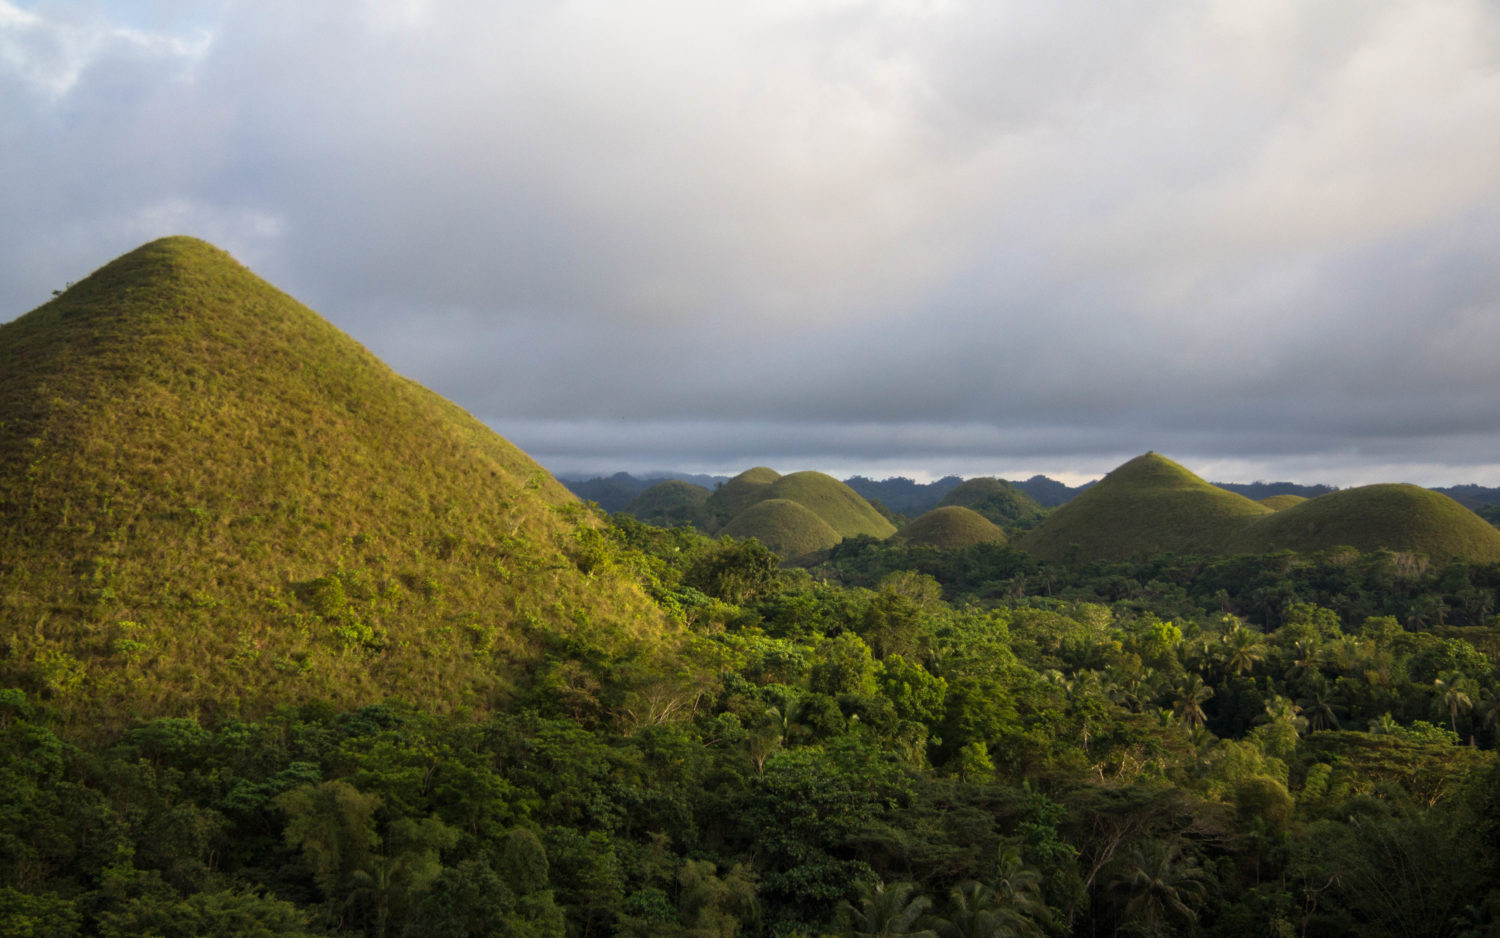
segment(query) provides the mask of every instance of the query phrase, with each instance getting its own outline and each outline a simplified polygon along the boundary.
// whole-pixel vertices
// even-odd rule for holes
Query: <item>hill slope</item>
[[[1500,562],[1500,532],[1464,506],[1439,492],[1404,484],[1380,484],[1341,490],[1285,508],[1251,525],[1228,543],[1235,552],[1259,553],[1283,548],[1306,553],[1337,546],[1351,546],[1362,551],[1385,549],[1423,553],[1436,560],[1456,558],[1481,562]]]
[[[1272,510],[1244,497],[1215,488],[1172,460],[1149,452],[1126,463],[1052,513],[1040,525],[1017,540],[1015,545],[1041,559],[1061,560],[1075,552],[1082,559],[1129,560],[1169,552],[1217,552],[1232,537]]]
[[[779,473],[767,467],[754,467],[732,478],[717,488],[708,498],[706,505],[711,525],[715,530],[726,524],[753,502],[766,497],[765,490],[780,477]]]
[[[770,498],[754,503],[739,514],[721,530],[720,534],[740,539],[753,537],[787,561],[813,552],[834,546],[843,538],[812,510],[797,502],[781,498]]]
[[[991,477],[978,477],[969,479],[949,492],[940,502],[939,506],[955,506],[968,508],[997,525],[1014,527],[1033,523],[1044,514],[1044,510],[1038,502],[1009,482]]]
[[[824,473],[813,471],[800,471],[778,478],[764,489],[761,497],[783,499],[796,502],[811,510],[843,538],[865,535],[883,539],[894,533],[896,528],[861,496],[842,482]]]
[[[315,697],[345,704],[399,694],[433,707],[487,706],[537,658],[549,633],[578,633],[587,622],[590,641],[621,643],[659,633],[665,622],[634,585],[607,575],[587,577],[569,557],[584,535],[577,501],[527,456],[451,403],[395,374],[347,336],[210,245],[183,237],[149,243],[107,265],[51,302],[0,328],[0,679],[49,692],[67,709],[117,714],[172,712],[187,698],[208,707],[255,709]]]
[[[925,513],[906,525],[893,537],[894,541],[912,546],[924,546],[942,548],[966,547],[981,543],[1004,543],[1007,539],[1004,531],[990,520],[972,509],[960,506],[944,506]]]

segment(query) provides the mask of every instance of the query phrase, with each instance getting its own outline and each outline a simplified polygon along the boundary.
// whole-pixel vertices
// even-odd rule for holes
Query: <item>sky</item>
[[[1345,486],[1381,481],[1500,484],[1500,9],[1490,0],[1235,0],[1018,3],[1011,0],[205,0],[0,0],[0,321],[19,316],[114,257],[158,236],[187,233],[213,242],[338,325],[402,373],[453,399],[560,475],[667,469],[732,474],[753,465],[867,475],[1092,478],[1149,449],[1216,481],[1284,480]]]

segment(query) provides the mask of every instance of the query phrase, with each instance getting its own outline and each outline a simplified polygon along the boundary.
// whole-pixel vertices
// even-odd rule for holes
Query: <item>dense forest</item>
[[[1,696],[0,917],[7,935],[643,935],[1491,935],[1500,866],[1500,777],[1494,757],[1500,701],[1495,611],[1500,565],[1440,565],[1397,554],[1158,559],[1143,564],[1042,565],[1005,546],[911,550],[856,538],[810,569],[788,569],[754,541],[715,540],[618,516],[574,545],[571,558],[585,574],[620,570],[639,581],[690,636],[677,674],[643,673],[629,655],[578,642],[552,649],[546,678],[501,712],[439,714],[396,700],[349,710],[307,702],[244,719],[154,718],[102,736],[57,723],[46,691]]]

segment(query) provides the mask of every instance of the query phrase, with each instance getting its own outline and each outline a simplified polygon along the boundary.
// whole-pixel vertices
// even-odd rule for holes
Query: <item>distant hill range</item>
[[[580,494],[639,492],[619,509],[656,525],[691,524],[710,534],[756,536],[786,556],[798,556],[831,546],[855,529],[831,523],[831,505],[854,505],[853,496],[900,528],[892,543],[936,547],[1007,542],[1045,559],[1128,560],[1167,552],[1216,554],[1280,550],[1311,551],[1340,546],[1420,552],[1436,558],[1500,559],[1500,532],[1486,522],[1499,516],[1500,490],[1471,485],[1429,490],[1407,485],[1366,486],[1349,489],[1286,482],[1208,483],[1163,456],[1151,452],[1119,467],[1102,480],[1072,487],[1040,475],[1023,481],[949,476],[927,484],[900,477],[878,481],[858,476],[841,483],[817,472],[784,477],[763,466],[726,480],[708,477],[712,487],[681,477],[652,482],[621,474],[605,479],[564,482]],[[839,499],[809,494],[813,487],[840,492]],[[873,526],[854,532],[883,537]]]
[[[1389,550],[1424,554],[1436,560],[1460,559],[1500,563],[1500,532],[1473,512],[1442,493],[1410,485],[1372,485],[1334,491],[1310,499],[1284,492],[1260,502],[1207,483],[1175,462],[1152,452],[1123,464],[1089,490],[1049,514],[1044,521],[1015,542],[1017,547],[1044,560],[1134,560],[1169,552],[1213,555],[1260,553],[1282,550],[1309,552],[1345,546],[1362,551]]]
[[[430,708],[481,710],[504,703],[562,641],[650,650],[673,632],[665,617],[634,583],[608,568],[584,570],[591,514],[532,459],[454,404],[391,371],[355,341],[212,246],[186,237],[154,241],[110,263],[39,308],[0,326],[0,682],[39,693],[79,719],[98,723],[194,709],[255,715],[274,706],[316,700],[351,706],[397,695]]]
[[[595,502],[605,511],[611,513],[628,510],[631,502],[653,486],[665,480],[678,480],[711,490],[728,481],[729,477],[665,472],[636,476],[622,472],[610,476],[585,478],[558,476],[558,481],[582,499]],[[844,484],[867,500],[879,503],[894,514],[913,518],[943,504],[946,496],[966,481],[957,476],[948,476],[930,483],[920,483],[905,477],[894,477],[879,481],[860,476],[843,479]],[[1073,488],[1040,474],[1024,481],[1011,481],[1007,484],[1025,494],[1043,508],[1056,507],[1091,486],[1091,482]]]
[[[947,476],[930,483],[920,483],[905,477],[893,477],[878,481],[856,475],[842,481],[866,499],[879,502],[893,513],[913,517],[941,505],[946,495],[965,481],[959,476]],[[677,479],[710,489],[727,480],[727,476],[699,475],[662,472],[640,477],[621,472],[608,477],[576,478],[559,476],[558,480],[582,499],[596,502],[607,512],[624,511],[631,501],[656,483],[665,479]],[[1257,481],[1250,483],[1210,482],[1214,486],[1256,501],[1287,495],[1310,499],[1337,491],[1337,487],[1328,485]],[[1052,508],[1065,503],[1092,486],[1095,481],[1072,487],[1041,474],[1025,480],[1010,480],[1009,484],[1032,498],[1043,508]],[[1466,484],[1432,489],[1475,511],[1488,506],[1500,506],[1500,488]]]

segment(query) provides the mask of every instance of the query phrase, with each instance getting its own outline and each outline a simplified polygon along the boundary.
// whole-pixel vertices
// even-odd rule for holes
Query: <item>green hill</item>
[[[1215,552],[1257,519],[1272,513],[1270,508],[1212,486],[1172,460],[1149,452],[1122,465],[1072,500],[1053,510],[1041,524],[1018,539],[1015,545],[1040,559],[1061,560],[1076,554],[1080,559],[1131,560],[1168,552],[1191,553]]]
[[[708,526],[707,501],[711,494],[709,488],[678,480],[666,480],[652,486],[642,493],[623,509],[627,513],[646,523],[664,527],[674,527],[681,524],[690,524],[705,531]]]
[[[972,509],[959,506],[938,507],[923,514],[905,526],[893,537],[894,541],[912,546],[925,546],[941,548],[966,547],[981,543],[1003,543],[1007,540],[1004,531],[990,520]]]
[[[855,491],[842,482],[824,473],[813,471],[801,471],[780,477],[765,488],[763,497],[785,499],[796,502],[811,510],[843,538],[865,535],[883,539],[894,533],[895,527]]]
[[[752,503],[766,497],[765,489],[781,477],[776,471],[766,467],[754,467],[732,478],[720,486],[709,496],[706,505],[711,525],[715,531],[727,523]]]
[[[1281,494],[1258,499],[1259,503],[1274,511],[1279,511],[1308,501],[1307,497],[1291,494]]]
[[[179,711],[186,699],[211,710],[253,710],[314,698],[348,705],[396,694],[438,709],[488,707],[525,675],[554,637],[621,645],[656,640],[666,623],[636,586],[603,570],[587,576],[571,558],[591,539],[581,505],[527,456],[453,404],[394,373],[346,335],[209,244],[169,237],[124,255],[29,314],[0,327],[0,680],[48,693],[66,711],[116,718]]]
[[[995,524],[1004,527],[1030,526],[1046,513],[1037,501],[1007,481],[989,477],[978,477],[967,480],[948,493],[939,503],[939,507],[954,506],[969,508]]]
[[[1230,550],[1256,554],[1281,549],[1310,552],[1338,546],[1350,546],[1362,551],[1384,549],[1425,554],[1436,560],[1461,559],[1479,562],[1500,562],[1500,532],[1447,495],[1412,485],[1378,484],[1337,491],[1278,511],[1254,523],[1229,542]]]
[[[809,508],[790,499],[770,498],[755,503],[736,516],[719,534],[740,539],[755,538],[784,559],[789,560],[834,546],[842,539],[839,533]]]

